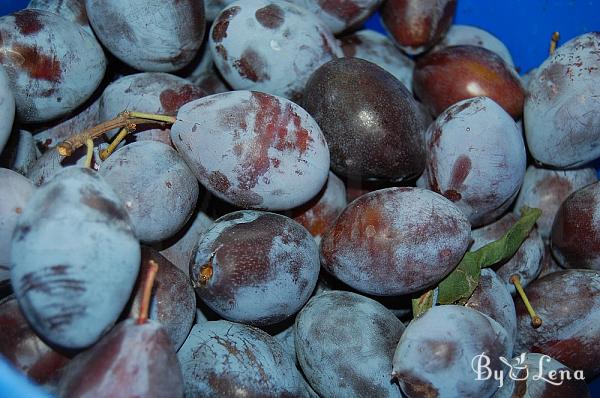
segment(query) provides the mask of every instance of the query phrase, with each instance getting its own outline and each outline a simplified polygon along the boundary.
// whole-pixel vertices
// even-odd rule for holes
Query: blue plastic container
[[[510,51],[517,68],[524,73],[542,63],[547,58],[550,39],[553,32],[558,31],[561,35],[559,45],[583,33],[600,30],[600,0],[458,0],[458,5],[455,23],[476,26],[488,31],[503,41]],[[0,356],[0,397],[21,398],[36,398],[31,388],[22,377],[17,377],[3,364],[4,360]],[[30,0],[0,0],[0,15],[5,15],[25,7]],[[365,27],[383,32],[378,13],[366,22]],[[600,377],[591,383],[591,398],[600,397]],[[41,392],[40,397],[48,396]]]

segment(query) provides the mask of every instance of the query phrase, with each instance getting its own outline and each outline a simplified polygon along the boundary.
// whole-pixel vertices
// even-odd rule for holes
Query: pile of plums
[[[32,0],[27,9],[0,18],[0,355],[51,395],[63,397],[590,397],[588,383],[600,374],[600,183],[591,162],[600,157],[600,33],[586,33],[562,44],[536,69],[520,78],[505,44],[489,33],[471,26],[452,25],[457,0],[204,0]],[[506,239],[517,245],[507,260],[467,275],[461,268],[467,252],[501,250]],[[542,215],[523,241],[515,242],[511,231],[525,207],[542,209]],[[451,279],[473,287],[466,297],[440,301],[441,284]],[[388,34],[357,29],[377,11]],[[534,314],[543,320],[538,328],[531,323]],[[424,313],[415,311],[430,299]]]

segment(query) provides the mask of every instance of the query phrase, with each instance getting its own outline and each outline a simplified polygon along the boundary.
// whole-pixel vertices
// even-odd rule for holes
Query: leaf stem
[[[109,145],[108,147],[100,152],[100,157],[102,161],[106,160],[114,151],[118,145],[122,142],[130,131],[127,127],[123,127],[119,132],[118,134]]]
[[[153,260],[149,260],[149,267],[146,275],[146,279],[144,285],[141,304],[139,313],[137,321],[137,324],[142,325],[147,321],[149,313],[149,309],[151,297],[152,289],[156,275],[158,271],[158,264]]]
[[[87,151],[86,154],[85,167],[87,168],[91,168],[93,158],[94,144],[92,139],[87,139],[86,142]]]

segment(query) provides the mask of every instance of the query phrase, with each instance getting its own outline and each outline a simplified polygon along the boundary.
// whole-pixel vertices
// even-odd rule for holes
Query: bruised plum
[[[342,49],[346,57],[352,57],[364,59],[377,65],[384,69],[405,85],[408,90],[412,90],[413,71],[414,67],[414,61],[399,50],[390,39],[390,38],[376,31],[366,29],[341,37]]]
[[[346,189],[344,183],[334,173],[330,172],[327,183],[321,192],[314,198],[306,204],[298,208],[294,209],[290,212],[292,217],[312,234],[319,243],[322,236],[331,226],[339,214],[343,211],[347,204],[346,195]]]
[[[468,45],[461,45],[448,47],[428,54],[418,59],[415,65],[413,87],[415,94],[428,108],[435,117],[450,106],[464,99],[482,96],[490,97],[515,119],[520,118],[523,113],[523,106],[525,93],[518,76],[513,68],[507,65],[499,55],[483,47]]]
[[[559,361],[573,370],[582,370],[588,380],[600,374],[600,272],[592,270],[566,270],[553,273],[537,280],[530,284],[525,291],[531,304],[543,322],[539,328],[535,329],[531,326],[531,319],[522,301],[516,302],[517,320],[517,344],[514,352],[533,352],[545,354]]]
[[[566,268],[586,268],[600,270],[600,182],[596,182],[574,192],[564,200],[556,213],[550,237],[552,252],[560,265]]]
[[[301,375],[290,356],[276,339],[258,328],[222,320],[207,322],[194,326],[188,338],[178,352],[178,358],[181,364],[185,383],[185,397],[247,397],[252,398],[303,397],[307,396]]]
[[[402,50],[413,55],[419,54],[425,51],[441,39],[448,30],[450,26],[456,10],[456,0],[386,0],[383,5],[381,11],[382,22],[384,26]]]
[[[381,304],[369,298],[350,292],[333,291],[320,294],[312,298],[297,316],[295,326],[296,349],[300,365],[310,384],[323,397],[399,397],[398,386],[390,382],[393,352],[404,330],[404,326],[398,318]]]
[[[537,167],[531,164],[526,171],[521,189],[515,203],[515,211],[526,205],[533,208],[538,208],[542,210],[542,214],[536,223],[540,234],[544,239],[548,239],[550,235],[553,223],[557,212],[561,204],[571,193],[597,181],[596,169],[590,168],[586,168],[570,170],[555,170]]]
[[[353,201],[341,214],[321,242],[321,263],[326,270],[350,286],[362,292],[377,295],[402,295],[416,292],[437,283],[455,267],[463,256],[470,242],[470,226],[465,216],[454,204],[437,193],[419,188],[404,187],[383,189],[366,194]]]
[[[443,305],[432,308],[419,318],[414,319],[408,326],[402,336],[395,351],[393,363],[393,375],[398,381],[403,392],[409,397],[459,397],[469,398],[490,397],[498,387],[497,381],[490,377],[478,379],[473,367],[479,362],[485,364],[484,354],[489,358],[488,369],[497,372],[505,369],[499,357],[511,358],[513,350],[513,343],[511,338],[499,323],[476,310],[467,307],[455,305]]]
[[[525,103],[525,129],[528,146],[533,157],[542,163],[561,168],[573,167],[584,164],[600,156],[600,147],[597,142],[600,137],[600,115],[598,111],[600,91],[600,69],[598,65],[598,54],[600,50],[600,32],[582,34],[561,46],[535,72],[528,87],[529,94]]]
[[[206,95],[203,90],[184,79],[167,73],[140,73],[123,77],[111,83],[102,94],[99,106],[99,123],[115,118],[122,111],[134,111],[159,114],[175,115],[181,106],[186,103]],[[171,141],[168,127],[158,127],[151,124],[137,127],[133,135],[137,140],[148,139],[154,139],[170,145]]]
[[[134,318],[138,316],[143,298],[144,285],[150,265],[150,261],[156,262],[158,269],[154,282],[150,304],[148,318],[156,321],[162,326],[168,335],[175,350],[179,349],[185,340],[193,324],[196,311],[196,297],[188,276],[156,251],[148,247],[142,247],[141,252],[142,257],[140,270],[137,283],[133,293],[133,297],[129,313],[130,318]]]
[[[26,9],[0,18],[0,63],[5,67],[15,96],[17,115],[21,121],[29,123],[48,121],[65,115],[84,103],[92,94],[100,84],[105,72],[107,63],[102,49],[93,36],[78,25],[52,12],[35,9]]]
[[[121,201],[105,180],[90,169],[77,167],[67,167],[62,170],[50,181],[33,193],[17,222],[11,245],[11,283],[22,310],[34,330],[50,343],[72,349],[81,349],[94,343],[114,324],[130,297],[140,265],[140,247],[132,229],[128,215]]]
[[[423,171],[425,158],[424,144],[422,134],[423,126],[418,114],[417,105],[411,94],[400,81],[380,67],[363,59],[353,58],[340,58],[329,62],[318,69],[311,77],[306,86],[302,102],[304,107],[315,119],[323,131],[331,152],[331,168],[336,172],[344,175],[370,179],[403,180],[417,176]]]
[[[204,7],[202,1],[192,0],[165,1],[161,0],[131,0],[124,2],[120,0],[84,0],[89,21],[98,38],[111,53],[125,63],[141,71],[171,72],[186,66],[193,58],[201,45],[205,30]]]
[[[427,161],[426,176],[426,187],[445,196],[457,205],[466,214],[473,226],[479,226],[489,223],[506,211],[516,196],[522,183],[526,169],[526,153],[522,135],[516,123],[497,103],[486,97],[478,97],[461,101],[444,111],[429,128],[427,133],[429,154]]]
[[[137,397],[160,398],[182,398],[184,381],[176,353],[169,337],[160,324],[150,320],[140,325],[135,320],[129,319],[118,324],[94,346],[76,356],[66,368],[59,386],[59,396],[65,398],[89,398],[112,397],[133,398]]]
[[[273,324],[283,320],[297,312],[309,298],[316,284],[319,271],[319,257],[317,245],[308,231],[295,221],[279,214],[255,211],[238,211],[219,218],[199,242],[194,259],[190,264],[190,275],[198,295],[207,305],[221,316],[234,321],[259,325]]]
[[[188,103],[179,109],[177,120],[170,129],[173,143],[199,180],[211,193],[239,207],[273,210],[286,210],[303,204],[315,196],[326,183],[330,160],[328,147],[320,127],[307,112],[291,101],[265,93],[249,91],[233,91],[205,97]]]
[[[125,146],[114,153],[100,166],[99,173],[121,198],[130,217],[138,239],[144,242],[157,242],[171,237],[184,226],[194,210],[199,195],[199,187],[194,175],[177,151],[161,142],[151,141],[139,141]]]
[[[341,50],[331,31],[314,15],[308,11],[286,1],[260,0],[246,0],[237,2],[223,9],[211,27],[209,39],[209,44],[216,66],[228,83],[236,90],[255,90],[294,100],[298,100],[311,73],[325,63],[341,55]]]
[[[47,345],[31,328],[23,315],[15,298],[9,297],[0,303],[0,325],[2,325],[2,332],[0,336],[0,354],[5,358],[16,368],[38,383],[43,384],[57,381],[61,370],[69,361],[68,357]]]
[[[541,269],[541,263],[544,251],[544,242],[535,227],[510,260],[498,265],[494,266],[498,276],[504,283],[509,292],[514,295],[516,292],[514,285],[510,281],[512,275],[519,275],[522,285],[526,286],[538,277]],[[517,222],[517,218],[512,212],[507,214],[495,222],[472,231],[473,243],[470,250],[475,251],[487,244],[499,239]]]
[[[290,1],[313,13],[317,16],[329,27],[334,35],[361,25],[372,14],[378,9],[383,0],[292,0]]]

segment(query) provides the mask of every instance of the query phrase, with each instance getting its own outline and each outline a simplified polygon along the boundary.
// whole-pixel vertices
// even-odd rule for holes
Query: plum
[[[26,175],[41,154],[31,133],[26,130],[15,130],[11,136],[4,152],[0,156],[0,164],[7,166],[12,170],[18,172],[19,174]]]
[[[383,0],[291,0],[291,2],[313,13],[321,19],[331,30],[335,35],[359,26],[373,14],[380,6]]]
[[[101,82],[106,69],[107,62],[101,47],[91,35],[78,25],[51,12],[37,9],[26,9],[0,18],[0,62],[4,67],[9,77],[9,82],[15,96],[17,116],[23,122],[30,123],[45,122],[65,115],[74,110],[91,96]]]
[[[570,170],[554,170],[530,165],[526,171],[521,189],[515,202],[515,211],[526,205],[533,208],[538,208],[542,210],[542,215],[537,221],[538,232],[545,239],[549,238],[554,220],[557,212],[560,206],[569,195],[583,187],[598,181],[595,168],[586,168]]]
[[[478,379],[472,365],[482,364],[482,375],[488,369],[492,371],[502,371],[500,357],[511,358],[513,350],[512,339],[501,325],[489,317],[471,308],[455,305],[443,305],[432,308],[419,318],[413,320],[405,330],[395,351],[393,363],[393,375],[398,381],[403,392],[410,397],[454,397],[475,398],[491,396],[498,387],[497,381],[490,377],[486,380],[482,377]]]
[[[342,49],[346,57],[354,57],[363,59],[371,62],[379,66],[389,72],[397,79],[404,84],[410,92],[412,89],[413,71],[414,67],[414,61],[401,52],[388,37],[376,31],[364,29],[342,37],[341,40]]]
[[[531,304],[543,321],[542,325],[535,330],[531,325],[531,319],[522,301],[516,302],[517,320],[517,343],[514,352],[534,352],[548,355],[574,370],[583,371],[587,380],[591,379],[600,373],[600,272],[592,270],[565,270],[550,274],[531,283],[525,291]]]
[[[50,181],[33,193],[17,222],[11,245],[11,282],[23,313],[35,331],[50,343],[70,349],[81,349],[94,343],[112,326],[125,306],[133,288],[140,264],[140,248],[130,223],[128,215],[121,201],[105,180],[90,169],[75,167],[67,167],[62,170]]]
[[[600,270],[600,224],[597,219],[600,211],[600,182],[595,182],[575,191],[564,200],[556,213],[552,227],[550,238],[552,252],[560,265],[565,268],[586,268]]]
[[[535,228],[529,234],[527,238],[521,245],[512,258],[505,262],[494,266],[498,276],[504,283],[509,292],[513,295],[517,294],[515,288],[511,281],[512,275],[519,275],[522,286],[526,286],[538,277],[541,269],[541,263],[544,252],[544,244],[541,237]],[[518,219],[513,213],[508,213],[495,222],[472,231],[473,243],[470,250],[474,251],[493,241],[499,240]]]
[[[474,26],[453,24],[443,38],[431,51],[436,51],[447,47],[459,45],[471,45],[483,47],[499,55],[505,62],[509,66],[514,67],[514,63],[511,55],[504,43],[503,43],[496,37],[490,33]]]
[[[412,55],[416,55],[425,51],[442,38],[449,29],[456,10],[456,0],[386,0],[381,9],[381,19],[385,28],[401,49]]]
[[[205,30],[204,6],[200,0],[180,0],[173,2],[165,2],[161,0],[132,0],[125,2],[118,0],[85,0],[86,11],[91,25],[98,38],[110,52],[123,62],[141,71],[150,72],[170,72],[178,70],[190,63],[201,45]]]
[[[228,83],[236,90],[254,90],[264,92],[294,100],[298,100],[311,73],[325,63],[342,55],[341,49],[328,28],[314,15],[308,11],[288,2],[264,0],[245,0],[234,3],[223,9],[213,24],[210,31],[209,44],[216,66]]]
[[[458,45],[445,48],[428,54],[418,59],[415,65],[413,77],[413,89],[415,94],[428,108],[435,117],[452,105],[462,100],[475,97],[485,96],[491,98],[515,119],[520,118],[523,113],[523,108],[525,93],[518,76],[514,69],[506,64],[499,55],[483,47],[470,45]]]
[[[402,187],[384,189],[365,194],[352,202],[340,215],[331,228],[324,236],[321,243],[321,263],[326,271],[361,292],[376,295],[401,295],[413,293],[431,286],[443,279],[458,263],[463,256],[470,242],[470,225],[462,212],[450,201],[437,193],[421,188]]]
[[[5,146],[8,141],[13,129],[13,123],[15,115],[15,97],[11,88],[8,75],[0,64],[0,114],[4,115],[0,121],[0,153],[3,151]],[[0,57],[0,63],[2,61]]]
[[[57,14],[64,18],[76,23],[93,36],[93,32],[89,24],[84,1],[82,0],[31,0],[27,6],[28,9],[39,9],[49,11]]]
[[[295,326],[295,339],[297,353],[300,365],[310,384],[319,395],[327,397],[399,397],[398,385],[391,383],[390,371],[392,367],[393,352],[405,328],[401,321],[382,305],[373,300],[355,293],[336,291],[322,293],[312,298],[297,316]]]
[[[425,166],[425,150],[422,135],[423,126],[419,117],[416,102],[403,84],[383,69],[376,65],[363,59],[346,57],[331,61],[322,66],[313,73],[306,86],[302,102],[303,106],[315,119],[323,131],[331,152],[331,167],[334,172],[347,176],[358,178],[399,181],[418,176]]]
[[[249,210],[234,212],[217,219],[214,224],[199,241],[194,258],[190,263],[190,275],[198,296],[213,310],[223,317],[230,320],[258,325],[267,325],[279,322],[298,312],[308,299],[316,284],[319,270],[319,260],[318,247],[309,232],[298,223],[289,218],[279,214]]]
[[[272,210],[286,210],[305,203],[316,195],[326,183],[330,160],[328,146],[317,122],[303,109],[291,101],[265,93],[249,91],[234,91],[214,95],[195,100],[181,107],[177,115],[177,121],[171,126],[171,140],[201,183],[216,196],[239,207]]]
[[[494,220],[506,211],[517,195],[526,171],[526,153],[522,135],[513,119],[492,99],[485,97],[477,97],[458,102],[443,112],[429,128],[427,133],[429,154],[427,160],[426,187],[445,196],[456,204],[466,215],[474,226],[484,225]]]
[[[222,320],[206,322],[200,325],[194,325],[189,336],[179,351],[178,356],[184,376],[185,388],[185,396],[228,397],[240,396],[273,398],[278,397],[306,397],[307,393],[301,376],[292,359],[276,339],[258,328]]]
[[[114,190],[124,203],[138,239],[144,242],[157,242],[171,237],[184,226],[195,208],[199,192],[199,187],[194,175],[180,155],[172,147],[156,141],[139,141],[125,146],[114,153],[101,165],[98,172]]]
[[[557,49],[536,71],[528,87],[529,93],[525,102],[524,118],[527,143],[532,156],[541,163],[564,169],[582,165],[600,156],[600,148],[597,144],[600,133],[600,117],[597,111],[600,97],[600,69],[598,65],[598,53],[600,49],[600,33],[594,32],[575,37]]]

